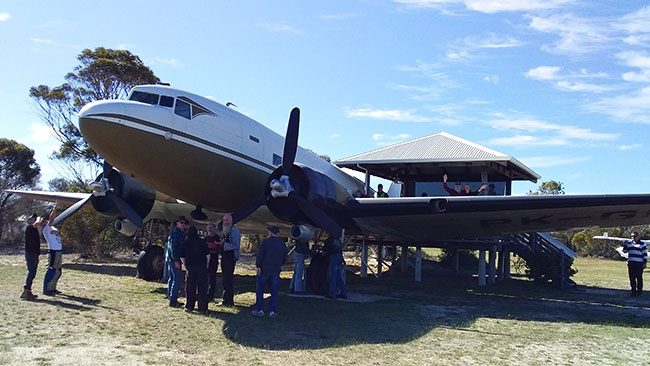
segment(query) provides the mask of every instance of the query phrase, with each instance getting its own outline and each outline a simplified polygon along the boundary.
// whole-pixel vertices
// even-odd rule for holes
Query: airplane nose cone
[[[120,119],[124,116],[124,107],[122,101],[114,101],[106,100],[104,101],[97,101],[90,103],[83,107],[79,114],[79,127],[82,134],[90,146],[101,155],[108,149],[112,149],[119,145],[119,137],[116,133],[115,125],[120,123]]]

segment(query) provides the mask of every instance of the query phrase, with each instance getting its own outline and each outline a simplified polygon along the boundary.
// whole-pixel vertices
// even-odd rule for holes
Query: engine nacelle
[[[314,237],[316,229],[310,225],[292,225],[290,232],[290,237],[295,240],[305,242],[310,240]]]
[[[155,191],[151,188],[122,173],[113,168],[107,177],[109,186],[113,192],[125,201],[128,205],[132,207],[141,218],[147,217],[155,202]],[[104,216],[122,218],[120,211],[110,199],[101,195],[99,196],[93,196],[91,200],[95,210]],[[99,181],[102,176],[97,179]]]
[[[297,194],[314,204],[326,212],[333,213],[340,209],[351,197],[346,189],[326,175],[300,164],[295,164],[290,168],[289,178],[294,190],[294,194]],[[275,198],[268,201],[267,206],[276,217],[298,224],[306,223],[311,224],[317,224],[311,222],[302,213],[291,200],[283,198]],[[266,186],[266,195],[270,195],[272,180],[281,178],[282,172],[281,167],[272,172],[268,179]],[[332,213],[332,217],[336,220],[336,215]]]
[[[127,219],[123,219],[121,220],[119,219],[115,221],[114,226],[115,230],[124,235],[128,236],[132,236],[137,231],[138,227]]]

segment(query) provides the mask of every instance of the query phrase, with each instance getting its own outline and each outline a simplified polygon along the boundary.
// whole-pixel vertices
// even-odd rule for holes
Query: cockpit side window
[[[176,102],[175,111],[174,109],[175,114],[188,119],[191,119],[191,115],[190,104],[187,103],[183,101],[177,99]]]
[[[173,107],[174,102],[174,98],[169,96],[161,95],[159,104],[162,106],[169,107]]]
[[[129,99],[130,100],[136,101],[149,104],[154,105],[158,104],[159,95],[157,94],[150,93],[138,91],[133,91]]]

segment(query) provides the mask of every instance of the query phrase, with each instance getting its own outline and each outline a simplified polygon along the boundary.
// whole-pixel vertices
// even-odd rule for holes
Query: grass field
[[[66,256],[59,288],[64,293],[53,298],[40,296],[36,302],[19,301],[19,296],[25,272],[24,262],[21,255],[2,255],[0,262],[0,364],[29,365],[85,364],[90,365],[191,365],[328,365],[347,364],[372,365],[650,365],[650,292],[643,298],[629,298],[625,262],[579,258],[574,266],[580,271],[574,278],[580,286],[578,291],[563,291],[519,279],[479,288],[471,275],[457,278],[444,271],[424,272],[422,283],[414,283],[411,275],[361,278],[347,275],[352,302],[310,297],[291,297],[281,291],[278,318],[257,318],[250,316],[254,298],[254,279],[251,265],[240,265],[236,273],[236,307],[223,308],[211,303],[208,317],[167,307],[164,285],[135,279],[134,263],[83,263]],[[41,289],[45,258],[41,256],[41,264],[34,288]],[[287,289],[290,272],[285,272],[281,289]]]

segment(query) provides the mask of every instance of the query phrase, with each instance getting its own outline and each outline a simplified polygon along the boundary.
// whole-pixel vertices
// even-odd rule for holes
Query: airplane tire
[[[318,295],[327,296],[329,289],[329,257],[320,253],[317,253],[312,256],[311,262],[307,271],[307,281],[311,292]]]
[[[155,245],[148,245],[140,254],[137,265],[138,277],[148,281],[158,281],[163,277],[164,257],[164,250],[162,247]]]

